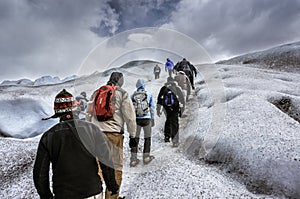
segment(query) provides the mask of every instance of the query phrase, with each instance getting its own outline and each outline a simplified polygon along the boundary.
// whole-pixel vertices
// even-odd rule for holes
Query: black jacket
[[[166,107],[164,102],[165,98],[165,94],[167,90],[168,89],[172,90],[173,93],[175,93],[177,98],[180,104],[181,103],[183,105],[182,110],[179,110],[179,106],[177,107],[175,107],[174,111],[176,112],[180,111],[183,112],[185,108],[185,101],[184,96],[182,90],[177,84],[175,81],[170,81],[166,83],[165,84],[160,90],[157,99],[157,108],[160,109],[160,106],[163,106],[167,111],[167,107]]]
[[[174,67],[175,70],[178,71],[183,71],[186,73],[186,71],[184,71],[184,69],[185,66],[189,66],[188,67],[190,71],[191,75],[195,75],[196,78],[197,74],[197,71],[194,65],[192,65],[189,61],[185,60],[181,60],[183,61],[177,63]]]
[[[57,124],[43,134],[39,143],[37,154],[34,166],[33,175],[34,183],[41,198],[52,198],[53,196],[50,190],[49,171],[50,161],[52,164],[53,178],[53,192],[56,199],[63,198],[65,199],[70,198],[84,198],[98,194],[102,192],[102,183],[98,174],[98,166],[95,156],[99,159],[105,183],[109,190],[115,192],[118,190],[118,186],[115,180],[113,165],[107,144],[103,134],[98,127],[91,123],[80,120],[68,120]]]

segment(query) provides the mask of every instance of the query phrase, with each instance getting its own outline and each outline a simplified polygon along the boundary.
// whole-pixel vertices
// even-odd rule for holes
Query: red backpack
[[[115,95],[115,91],[118,86],[103,85],[105,86],[101,86],[95,93],[94,98],[94,102],[93,106],[94,110],[94,113],[97,118],[98,121],[106,121],[112,118],[115,111],[115,100],[116,102]]]

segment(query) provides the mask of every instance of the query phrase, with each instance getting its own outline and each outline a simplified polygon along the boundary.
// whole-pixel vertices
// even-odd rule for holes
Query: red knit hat
[[[74,98],[71,93],[67,92],[64,88],[61,92],[56,95],[54,103],[54,107],[55,115],[61,116],[68,112],[72,112],[72,105],[73,107]]]
[[[47,120],[47,119],[60,117],[67,114],[71,114],[72,112],[72,108],[74,100],[74,98],[71,93],[67,92],[64,88],[61,92],[56,95],[54,103],[54,110],[55,114],[52,116],[48,118],[43,118],[43,120]]]

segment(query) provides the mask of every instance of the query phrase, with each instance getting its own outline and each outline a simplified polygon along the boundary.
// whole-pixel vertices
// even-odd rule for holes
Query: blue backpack
[[[174,110],[174,108],[178,107],[179,105],[179,103],[176,95],[171,89],[167,88],[164,94],[163,103],[164,101],[164,106],[169,109]]]

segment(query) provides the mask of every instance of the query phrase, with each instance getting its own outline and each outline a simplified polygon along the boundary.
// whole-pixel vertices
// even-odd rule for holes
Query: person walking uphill
[[[171,78],[173,71],[174,67],[174,63],[168,58],[167,57],[167,62],[165,64],[165,71],[168,72],[168,73]]]
[[[174,70],[179,71],[177,72],[182,71],[188,76],[188,77],[192,86],[193,91],[195,89],[194,82],[194,75],[196,78],[197,74],[197,71],[195,67],[188,61],[184,58],[183,59],[183,60],[175,65],[174,68]]]
[[[189,79],[183,71],[180,71],[175,75],[174,80],[178,83],[178,87],[179,85],[183,91],[185,91],[184,93],[186,101],[188,101],[191,94],[191,84]]]
[[[157,107],[156,109],[158,117],[160,117],[161,113],[162,106],[164,110],[166,115],[166,120],[164,130],[165,142],[169,142],[171,137],[173,145],[176,148],[179,144],[179,124],[178,117],[182,117],[181,116],[184,111],[185,107],[185,103],[184,96],[181,89],[177,84],[172,77],[168,77],[167,82],[160,90],[157,99]]]
[[[124,125],[126,122],[127,130],[129,133],[130,140],[129,144],[131,148],[137,146],[135,141],[136,131],[136,125],[135,110],[129,95],[125,90],[121,88],[124,82],[123,74],[119,72],[113,72],[111,75],[109,80],[106,85],[103,86],[94,92],[93,97],[95,111],[92,117],[92,123],[96,124],[105,135],[108,141],[114,164],[115,168],[115,175],[117,183],[121,187],[122,177],[123,159]],[[112,196],[109,193],[106,189],[105,196],[106,199],[117,199],[119,194]],[[106,110],[113,111],[111,112],[102,112]],[[103,107],[100,105],[102,104],[106,105]]]
[[[42,118],[45,120],[52,118],[60,118],[60,122],[52,127],[42,135],[38,146],[36,158],[33,170],[33,176],[34,184],[41,199],[47,199],[53,198],[58,199],[63,199],[70,198],[74,199],[91,198],[102,198],[102,184],[99,171],[102,170],[103,177],[106,185],[111,195],[117,195],[119,187],[116,183],[112,159],[110,155],[109,149],[103,134],[96,125],[85,121],[73,118],[72,107],[74,100],[73,96],[64,89],[55,97],[54,108],[55,114],[48,118]],[[53,177],[53,194],[50,189],[49,170],[50,163],[52,163]]]
[[[161,70],[161,69],[156,63],[156,65],[153,70],[155,77],[155,79],[159,79],[160,74]]]
[[[150,155],[151,141],[151,129],[154,125],[155,106],[153,98],[150,92],[146,91],[145,88],[145,81],[142,79],[138,79],[136,85],[137,90],[131,95],[131,98],[133,102],[133,104],[135,108],[137,128],[136,133],[136,140],[137,146],[131,148],[131,153],[130,166],[132,167],[136,166],[139,162],[139,160],[137,157],[138,150],[138,146],[140,135],[141,129],[143,129],[144,133],[144,139],[143,160],[144,164],[147,164],[151,162],[154,158],[155,157]]]

